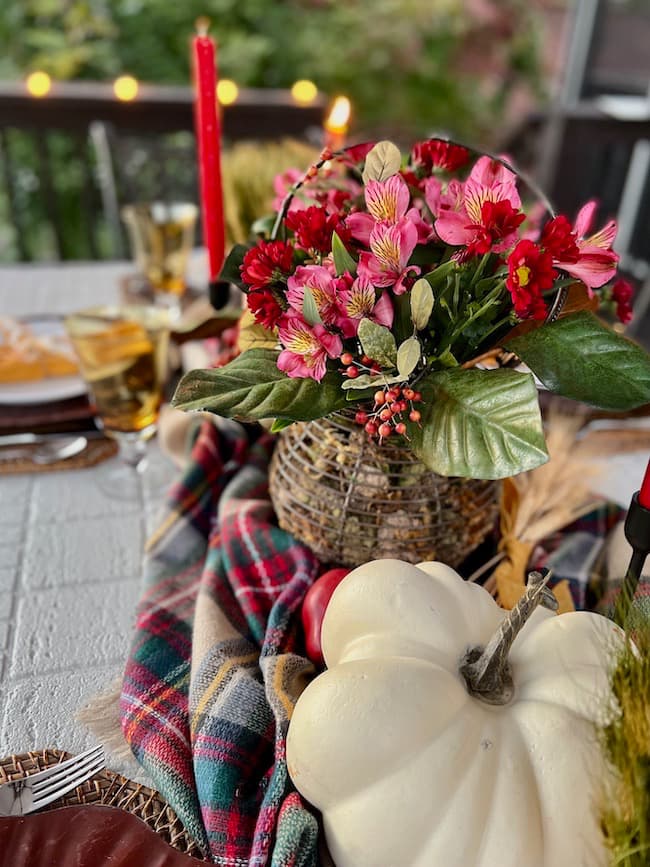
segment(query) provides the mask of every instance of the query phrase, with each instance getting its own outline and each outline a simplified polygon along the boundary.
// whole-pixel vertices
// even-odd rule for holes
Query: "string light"
[[[318,94],[318,90],[314,82],[306,79],[302,79],[295,82],[291,88],[291,93],[292,97],[297,104],[307,105],[314,102]]]
[[[34,71],[26,78],[26,87],[31,96],[39,98],[46,96],[50,92],[52,84],[51,78],[46,72],[40,71]]]
[[[127,75],[123,75],[114,80],[113,87],[114,94],[118,100],[125,102],[129,102],[135,100],[138,94],[139,88],[139,83],[133,76]]]
[[[221,79],[217,84],[216,90],[218,102],[222,105],[229,105],[234,103],[237,99],[239,95],[239,88],[235,82],[229,79]]]

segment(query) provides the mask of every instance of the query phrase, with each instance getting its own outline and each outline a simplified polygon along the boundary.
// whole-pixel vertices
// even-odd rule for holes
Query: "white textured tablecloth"
[[[0,476],[0,756],[42,747],[55,747],[77,752],[94,743],[94,739],[74,717],[87,700],[119,679],[132,636],[136,605],[141,591],[142,551],[160,503],[160,490],[150,491],[149,479],[174,476],[174,468],[152,442],[150,446],[151,472],[143,475],[138,499],[124,503],[104,494],[101,483],[113,460],[90,469],[14,476]],[[119,278],[134,270],[129,263],[19,266],[0,268],[0,315],[20,316],[37,313],[66,313],[88,305],[119,302]],[[108,756],[108,766],[140,781],[148,782],[136,763]],[[200,279],[204,258],[198,252],[191,265],[194,279]]]

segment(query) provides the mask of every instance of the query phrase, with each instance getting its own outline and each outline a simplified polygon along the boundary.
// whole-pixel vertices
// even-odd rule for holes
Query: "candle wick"
[[[195,27],[197,32],[199,36],[204,37],[208,35],[209,30],[211,22],[207,16],[201,16],[195,20]]]

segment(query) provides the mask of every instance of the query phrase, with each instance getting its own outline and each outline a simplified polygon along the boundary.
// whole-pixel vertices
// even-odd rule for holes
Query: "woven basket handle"
[[[282,224],[288,212],[292,201],[296,194],[306,182],[314,178],[326,163],[338,157],[342,156],[358,144],[335,151],[325,148],[321,153],[318,159],[292,186],[283,200],[272,229],[270,239],[276,240]],[[438,139],[448,144],[463,147],[470,152],[480,156],[484,155],[501,164],[516,175],[538,198],[553,218],[557,215],[550,201],[534,180],[500,156],[487,151],[478,151],[462,143],[447,139]],[[545,323],[551,323],[558,319],[566,302],[569,286],[563,286],[557,290],[554,300],[545,319]]]

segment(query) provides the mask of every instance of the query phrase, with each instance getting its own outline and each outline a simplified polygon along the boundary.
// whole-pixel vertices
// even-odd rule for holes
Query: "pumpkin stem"
[[[464,677],[470,694],[488,703],[498,705],[506,704],[512,699],[514,692],[514,685],[508,654],[515,639],[537,606],[541,604],[552,610],[557,610],[558,604],[552,591],[545,587],[551,575],[550,571],[540,572],[534,571],[529,574],[525,592],[514,607],[503,620],[497,631],[484,648],[478,646],[469,649],[461,661],[460,672]]]

